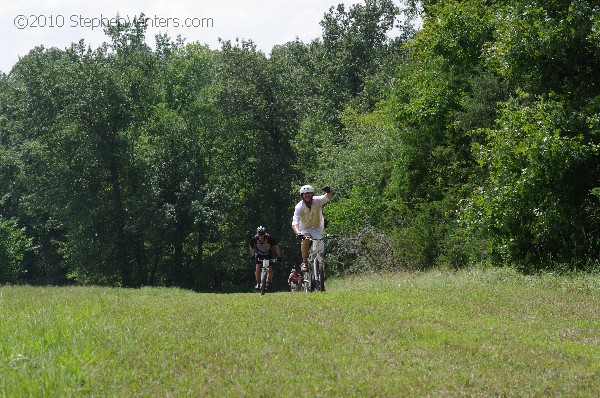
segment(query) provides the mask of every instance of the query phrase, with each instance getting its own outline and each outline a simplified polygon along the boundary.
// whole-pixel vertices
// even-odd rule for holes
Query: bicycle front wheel
[[[261,295],[264,295],[266,290],[267,281],[268,271],[263,268],[262,272],[261,273],[261,282],[260,291]]]
[[[323,284],[322,283],[323,279],[323,274],[321,266],[318,259],[316,258],[315,258],[313,266],[314,271],[315,289],[316,290],[320,292],[322,289]]]
[[[302,291],[306,293],[310,292],[310,283],[308,281],[304,281],[306,282],[303,282],[302,287]]]
[[[302,286],[302,291],[307,293],[311,291],[311,277],[310,273],[306,272],[305,271],[303,275]]]

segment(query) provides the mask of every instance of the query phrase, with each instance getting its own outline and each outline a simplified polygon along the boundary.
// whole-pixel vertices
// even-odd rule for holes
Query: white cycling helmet
[[[310,185],[305,185],[301,187],[299,193],[300,191],[300,195],[304,194],[305,193],[314,193],[314,188]]]

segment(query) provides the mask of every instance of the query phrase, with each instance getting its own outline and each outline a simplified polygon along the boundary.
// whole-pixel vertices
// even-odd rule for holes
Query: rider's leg
[[[302,241],[301,247],[302,259],[303,263],[308,263],[310,248],[313,243],[310,239],[306,239]],[[302,228],[300,231],[303,235],[318,239],[322,237],[322,232],[320,228]]]
[[[256,276],[257,288],[261,287],[260,286],[260,284],[261,270],[262,264],[258,263],[256,265],[255,278]]]
[[[310,248],[312,242],[310,240],[306,239],[302,241],[301,251],[302,253],[302,260],[304,263],[308,263],[309,252]]]
[[[271,283],[272,281],[273,275],[274,273],[273,266],[270,265],[269,268],[268,278],[267,279],[268,283]]]

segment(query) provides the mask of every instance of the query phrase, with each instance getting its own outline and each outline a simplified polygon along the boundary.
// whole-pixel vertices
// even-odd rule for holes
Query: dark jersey
[[[273,247],[277,244],[276,240],[269,235],[270,234],[265,234],[265,238],[261,243],[258,239],[258,235],[256,235],[252,238],[250,242],[250,246],[254,249],[255,254],[259,256],[271,256],[272,251]]]

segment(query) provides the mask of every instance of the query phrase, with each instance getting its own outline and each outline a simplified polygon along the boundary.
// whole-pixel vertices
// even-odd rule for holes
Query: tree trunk
[[[203,254],[204,232],[204,226],[200,225],[198,228],[197,246],[197,250],[196,257],[194,263],[194,289],[197,291],[203,290],[206,286],[206,274],[203,269],[204,265],[203,260]]]
[[[137,267],[136,274],[136,283],[142,285],[148,285],[148,264],[145,247],[145,241],[143,237],[140,237],[136,240],[135,255]]]
[[[115,126],[112,132],[110,154],[110,180],[112,195],[114,213],[115,229],[115,260],[121,272],[121,284],[125,287],[131,287],[133,283],[131,269],[127,257],[124,229],[125,225],[125,212],[123,207],[120,181],[118,168],[117,139],[118,132]]]

